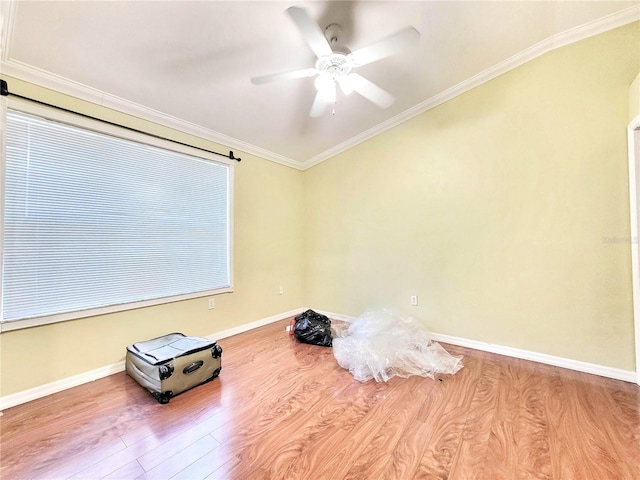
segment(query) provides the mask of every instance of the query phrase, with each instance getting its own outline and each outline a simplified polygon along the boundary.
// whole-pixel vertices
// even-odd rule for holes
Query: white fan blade
[[[310,112],[310,117],[316,118],[322,116],[328,104],[323,97],[320,92],[317,92],[313,103]]]
[[[353,90],[365,98],[382,108],[387,108],[393,104],[395,100],[393,96],[383,89],[360,75],[353,73],[349,75],[349,76],[353,86]]]
[[[315,68],[310,68],[293,71],[284,72],[255,77],[251,77],[251,82],[256,85],[278,81],[285,80],[309,77],[312,77],[319,73]]]
[[[331,48],[322,31],[318,25],[310,18],[305,10],[298,7],[292,6],[287,9],[287,11],[298,27],[307,43],[316,56],[319,58],[333,53]]]
[[[406,48],[419,39],[420,33],[414,28],[410,26],[402,30],[373,44],[354,51],[349,56],[356,66],[364,65],[381,59],[396,53]]]

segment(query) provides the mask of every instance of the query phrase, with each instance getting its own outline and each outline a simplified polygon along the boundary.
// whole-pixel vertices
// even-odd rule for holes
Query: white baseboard
[[[509,347],[482,342],[443,334],[431,333],[432,338],[436,341],[469,348],[555,366],[633,383],[637,381],[636,372],[560,357]],[[125,370],[124,361],[123,361],[13,394],[0,397],[0,416],[2,410],[21,404],[120,372]],[[299,314],[308,309],[305,307],[278,314],[212,334],[206,337],[216,341],[285,319]],[[351,322],[355,317],[318,310],[315,310],[335,320]]]
[[[121,361],[113,364],[56,381],[16,393],[0,397],[0,416],[2,410],[15,406],[77,386],[117,373],[124,371],[125,367],[125,362]],[[298,314],[306,310],[304,307],[293,310],[265,318],[206,336],[208,339],[217,340],[228,337],[254,329]]]
[[[111,375],[123,371],[125,367],[124,360],[117,363],[86,372],[33,388],[5,396],[0,397],[0,412],[8,408],[34,400],[43,397]]]
[[[217,341],[217,340],[235,335],[278,321],[295,316],[306,310],[306,308],[298,308],[293,310],[262,319],[225,330],[209,335],[206,338]]]
[[[546,354],[499,345],[448,335],[429,332],[434,341],[470,348],[476,350],[488,352],[550,365],[600,376],[637,384],[638,378],[635,371],[625,370]],[[355,317],[323,311],[317,311],[333,319],[349,322],[355,321]]]
[[[636,383],[636,372],[571,359],[525,350],[482,342],[443,334],[432,333],[431,336],[436,341],[483,351],[550,365],[572,370],[601,376],[633,383]]]

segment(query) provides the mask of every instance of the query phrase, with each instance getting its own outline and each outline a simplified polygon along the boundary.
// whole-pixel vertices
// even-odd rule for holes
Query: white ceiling
[[[0,72],[205,137],[236,149],[237,157],[246,151],[302,170],[552,49],[639,19],[640,1],[356,1],[350,2],[224,1],[2,1],[3,44]],[[384,111],[358,95],[339,96],[334,115],[328,110],[320,119],[308,116],[315,94],[313,79],[307,78],[254,86],[250,77],[313,66],[315,58],[286,10],[292,4],[303,8],[323,29],[332,22],[342,25],[345,43],[353,51],[411,25],[421,33],[419,43],[403,52],[357,69],[359,73],[396,96],[396,102]]]

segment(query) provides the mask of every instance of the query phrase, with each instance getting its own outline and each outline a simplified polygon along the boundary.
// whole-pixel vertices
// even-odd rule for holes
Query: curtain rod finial
[[[1,79],[0,80],[0,96],[8,96],[9,92],[8,91],[8,86],[6,81]]]

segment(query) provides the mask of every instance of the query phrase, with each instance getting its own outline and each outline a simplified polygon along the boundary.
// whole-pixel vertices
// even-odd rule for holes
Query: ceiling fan
[[[317,57],[315,67],[254,77],[250,80],[257,85],[276,81],[309,77],[316,77],[315,82],[317,92],[310,111],[310,117],[320,117],[330,103],[335,105],[338,85],[345,95],[355,92],[382,108],[388,108],[395,100],[392,95],[377,85],[353,71],[357,67],[371,63],[396,53],[417,41],[420,35],[415,28],[408,26],[398,32],[375,43],[352,52],[340,42],[341,28],[338,24],[330,24],[324,31],[312,20],[303,8],[292,6],[286,10],[301,32],[308,45]]]

